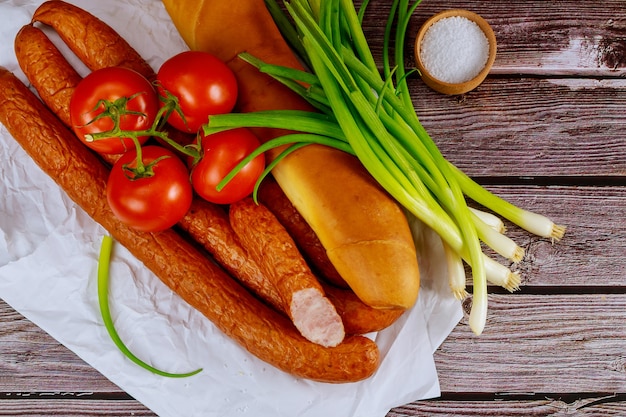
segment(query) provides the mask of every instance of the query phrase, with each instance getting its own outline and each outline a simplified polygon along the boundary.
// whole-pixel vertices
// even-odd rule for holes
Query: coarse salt
[[[420,56],[425,69],[435,78],[441,81],[449,83],[462,83],[470,80],[477,76],[485,66],[489,57],[489,42],[484,33],[476,23],[467,18],[459,16],[453,16],[441,19],[428,28],[424,35],[420,48]]]

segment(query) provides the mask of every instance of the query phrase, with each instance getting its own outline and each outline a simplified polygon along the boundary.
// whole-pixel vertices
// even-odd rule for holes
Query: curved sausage
[[[404,309],[377,309],[369,306],[362,302],[353,291],[349,289],[336,287],[332,285],[322,284],[327,297],[333,304],[340,315],[344,324],[346,334],[355,335],[360,335],[380,331],[388,327],[401,317],[406,310]]]
[[[190,237],[202,245],[229,274],[236,278],[245,286],[262,299],[280,311],[285,311],[285,307],[278,292],[272,283],[268,280],[254,260],[250,258],[240,243],[230,224],[227,211],[223,208],[197,197],[193,201],[189,211],[177,225],[187,233]]]
[[[299,248],[316,271],[325,279],[336,286],[348,288],[347,284],[339,274],[329,259],[325,249],[316,234],[296,209],[273,178],[269,177],[264,179],[259,189],[258,196],[258,200],[272,211],[294,240]]]
[[[32,22],[39,22],[52,27],[59,35],[64,42],[89,69],[94,70],[101,68],[121,66],[135,70],[152,82],[156,77],[155,72],[136,50],[113,29],[107,24],[85,10],[61,0],[50,0],[41,4],[35,12],[32,18]]]
[[[311,271],[285,229],[266,207],[256,203],[249,197],[231,204],[229,212],[230,223],[247,253],[259,266],[265,275],[274,285],[287,308],[287,313],[305,338],[324,346],[335,346],[343,340],[345,333],[343,323],[334,306],[325,295],[320,283]]]
[[[61,119],[66,126],[71,126],[70,118],[69,105],[73,92],[82,78],[42,30],[31,25],[26,25],[17,33],[14,43],[15,54],[20,67],[45,104]]]

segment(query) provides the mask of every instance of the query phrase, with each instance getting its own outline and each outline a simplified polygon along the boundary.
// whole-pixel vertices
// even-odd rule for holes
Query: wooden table
[[[449,160],[490,189],[514,203],[549,216],[569,227],[565,238],[557,244],[530,236],[509,224],[511,234],[527,251],[526,259],[515,267],[522,274],[521,290],[512,294],[490,287],[488,321],[485,333],[478,338],[471,333],[465,317],[435,354],[442,394],[438,399],[415,402],[389,411],[389,417],[455,415],[626,415],[626,233],[623,214],[626,209],[626,153],[624,135],[626,124],[626,2],[618,0],[600,2],[560,1],[424,1],[416,11],[407,40],[412,41],[419,26],[432,14],[447,8],[464,8],[479,13],[491,23],[498,40],[498,55],[490,76],[479,88],[463,96],[443,96],[428,89],[417,79],[410,80],[417,109],[421,120]],[[0,301],[0,415],[55,415],[150,416],[155,415],[4,303]],[[391,1],[373,0],[364,26],[375,51],[380,51],[382,27]]]

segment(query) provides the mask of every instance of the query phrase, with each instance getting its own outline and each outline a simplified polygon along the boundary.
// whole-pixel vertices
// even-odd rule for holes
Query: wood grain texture
[[[544,214],[558,223],[567,226],[567,232],[562,240],[554,244],[549,240],[533,236],[509,222],[506,223],[509,236],[525,249],[526,255],[523,261],[515,265],[511,265],[511,269],[519,272],[522,279],[522,287],[527,289],[541,287],[543,292],[558,293],[576,291],[583,293],[591,291],[595,288],[611,287],[614,291],[626,291],[626,264],[623,259],[626,248],[626,223],[619,221],[626,209],[626,187],[580,186],[486,186],[488,190],[510,202],[531,211]]]
[[[152,417],[157,416],[137,401],[130,399],[94,399],[87,395],[65,393],[57,398],[49,399],[49,394],[33,394],[23,393],[14,399],[0,399],[0,416],[15,417],[50,417],[55,416],[72,417],[85,416],[122,417],[126,416],[141,417]],[[45,404],[45,409],[41,406]]]
[[[497,75],[522,74],[544,76],[562,75],[592,77],[613,77],[622,76],[626,68],[626,47],[622,41],[626,34],[626,26],[623,0],[613,0],[601,2],[578,2],[571,0],[554,2],[538,1],[520,2],[447,0],[443,1],[423,1],[417,8],[408,28],[406,39],[406,66],[413,66],[413,44],[419,27],[433,14],[449,9],[467,9],[479,14],[489,22],[497,38],[498,53],[491,74]],[[383,27],[390,9],[391,1],[371,1],[364,19],[364,30],[378,63],[382,55]]]
[[[435,355],[442,392],[482,393],[583,393],[587,392],[616,393],[626,393],[626,341],[623,337],[626,332],[626,294],[526,295],[522,292],[515,295],[490,295],[486,331],[478,338],[471,333],[465,317]]]
[[[118,387],[106,379],[97,371],[88,365],[75,354],[60,344],[56,340],[29,321],[3,301],[0,302],[0,393],[23,392],[72,392],[77,391],[92,392],[112,392],[119,391]]]
[[[411,85],[417,114],[432,138],[451,162],[471,176],[526,177],[546,176],[563,177],[623,177],[626,173],[626,160],[623,156],[623,133],[626,127],[626,80],[613,80],[609,82],[594,80],[516,78],[512,79],[488,79],[475,90],[461,97],[444,96],[433,92],[416,80]]]
[[[509,400],[505,395],[491,401],[478,399],[465,401],[444,400],[440,401],[421,401],[391,410],[387,417],[401,417],[418,416],[422,417],[439,416],[461,417],[480,416],[496,416],[500,417],[561,416],[574,415],[579,417],[590,416],[623,416],[626,412],[626,404],[622,402],[616,402],[616,397],[612,395],[579,399],[568,401],[561,400],[558,395],[549,395],[535,400]]]

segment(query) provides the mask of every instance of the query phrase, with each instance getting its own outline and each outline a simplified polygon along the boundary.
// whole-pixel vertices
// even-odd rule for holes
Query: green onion
[[[519,289],[520,277],[518,272],[513,272],[507,267],[484,254],[484,261],[486,270],[487,280],[491,283],[502,287],[511,292],[517,291]]]
[[[493,248],[499,254],[515,263],[520,262],[524,257],[524,249],[519,246],[511,239],[493,228],[483,221],[472,211],[473,221],[476,226],[477,232],[481,240],[486,243],[489,247]]]
[[[450,288],[455,298],[459,300],[462,300],[467,297],[466,284],[466,275],[462,260],[458,253],[452,249],[444,241],[443,244],[444,251],[447,267],[448,279]]]
[[[111,253],[112,252],[113,240],[110,236],[105,235],[102,240],[98,266],[98,297],[100,310],[105,327],[108,333],[115,344],[126,357],[139,366],[158,375],[173,378],[180,378],[192,376],[202,371],[201,369],[186,373],[171,373],[162,371],[146,363],[133,354],[126,346],[120,337],[116,330],[111,315],[108,300],[108,283]]]
[[[265,2],[266,6],[278,28],[288,44],[295,49],[297,54],[304,59],[307,56],[298,39],[298,34],[285,15],[279,5],[275,0],[266,0]]]
[[[406,79],[412,72],[404,69],[404,44],[410,17],[421,1],[393,0],[390,14],[385,26],[382,71],[378,68],[361,27],[367,1],[356,11],[351,0],[292,0],[284,3],[290,18],[276,15],[283,10],[273,0],[266,0],[279,26],[309,68],[310,73],[267,64],[249,54],[240,55],[244,60],[282,83],[311,103],[320,113],[283,110],[234,115],[211,115],[205,134],[238,127],[270,127],[291,130],[295,127],[303,134],[291,134],[264,144],[256,154],[281,146],[286,147],[280,158],[297,148],[312,143],[324,143],[355,155],[372,176],[413,216],[438,233],[444,244],[451,288],[457,298],[466,297],[463,261],[472,269],[473,297],[469,323],[473,333],[482,334],[486,320],[487,308],[487,282],[515,291],[519,286],[520,276],[483,253],[483,244],[513,262],[519,262],[524,256],[523,249],[504,234],[505,228],[500,216],[537,235],[558,241],[566,230],[544,216],[521,209],[486,190],[446,160],[417,117]],[[469,207],[466,197],[483,206],[489,212]],[[264,175],[277,163],[276,158]]]
[[[470,211],[482,221],[490,227],[498,232],[503,234],[507,231],[503,221],[495,215],[482,210],[470,207]]]
[[[466,195],[470,198],[486,207],[491,209],[512,222],[531,233],[536,235],[554,240],[560,240],[564,235],[566,228],[556,224],[551,220],[541,214],[530,212],[514,205],[498,196],[495,195],[479,185],[452,164],[448,163],[458,181],[461,185]]]

